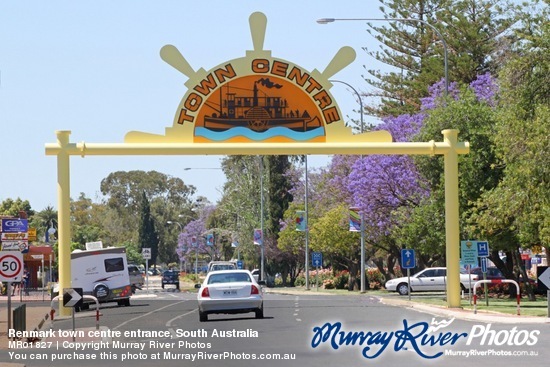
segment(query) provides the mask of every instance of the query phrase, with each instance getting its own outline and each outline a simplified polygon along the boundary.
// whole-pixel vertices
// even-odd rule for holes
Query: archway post
[[[447,305],[451,308],[456,308],[460,307],[460,242],[459,215],[458,154],[456,150],[457,143],[458,130],[452,130],[443,130],[444,141],[450,148],[448,152],[444,155],[445,199],[446,244],[447,289]]]
[[[61,316],[69,316],[71,313],[71,309],[63,306],[62,297],[63,293],[63,289],[71,287],[71,246],[70,223],[70,152],[68,151],[69,143],[70,131],[56,131],[57,139],[57,143],[60,149],[57,154],[57,166],[58,164],[57,177],[58,207],[58,258],[59,296],[60,294],[59,311]]]

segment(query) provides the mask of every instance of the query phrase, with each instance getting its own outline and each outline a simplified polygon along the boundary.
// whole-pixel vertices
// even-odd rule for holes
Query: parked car
[[[164,290],[165,286],[166,285],[175,285],[178,290],[180,289],[179,276],[179,272],[175,270],[167,270],[163,272],[162,276],[161,285]]]
[[[199,309],[199,321],[203,322],[208,320],[208,315],[217,313],[228,314],[236,314],[254,312],[256,318],[260,319],[264,317],[263,304],[263,291],[261,286],[265,282],[256,282],[250,271],[246,270],[223,270],[209,272],[202,284],[196,284],[194,288],[198,288],[198,292],[197,297]]]
[[[260,270],[258,269],[254,269],[251,273],[256,281],[257,283],[260,279]]]
[[[162,269],[160,268],[154,267],[156,268],[150,268],[148,271],[148,275],[161,275],[162,273]]]
[[[144,279],[142,271],[141,271],[137,265],[130,264],[128,265],[128,269],[130,280],[130,284],[132,288],[132,293],[135,293],[136,289],[142,289],[144,283]]]
[[[436,267],[434,268],[427,268],[415,274],[410,277],[410,288],[411,292],[432,291],[446,291],[446,267]],[[402,295],[408,295],[408,277],[402,277],[389,280],[385,285],[385,288],[389,291],[395,291]],[[460,277],[461,289],[464,290],[470,289],[470,279],[469,275],[461,270]],[[471,287],[478,280],[478,276],[472,273],[471,278]]]
[[[506,279],[505,277],[500,270],[496,267],[487,267],[486,278],[487,280],[491,280]],[[480,280],[484,279],[482,270],[479,266],[475,268],[471,269],[471,274],[473,274],[477,275],[479,280]]]
[[[208,268],[207,272],[213,271],[226,270],[230,270],[237,269],[237,265],[236,262],[232,261],[211,261],[208,266]]]

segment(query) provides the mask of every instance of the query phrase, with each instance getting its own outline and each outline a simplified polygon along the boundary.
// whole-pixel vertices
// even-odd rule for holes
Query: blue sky
[[[380,16],[378,2],[285,0],[273,1],[182,1],[134,1],[63,1],[21,0],[0,2],[0,147],[2,154],[2,177],[0,181],[0,201],[18,197],[29,200],[34,210],[41,210],[48,205],[57,206],[56,178],[57,170],[55,157],[45,155],[44,144],[56,142],[55,130],[72,130],[70,142],[107,143],[122,143],[126,133],[133,130],[160,133],[172,124],[177,107],[186,90],[184,84],[187,78],[160,59],[159,52],[163,45],[174,44],[195,70],[201,67],[207,70],[225,61],[244,56],[252,47],[248,18],[255,11],[262,11],[268,19],[264,48],[272,51],[272,56],[293,62],[307,70],[323,70],[341,47],[350,45],[357,51],[357,60],[332,78],[350,83],[362,92],[368,88],[361,76],[366,73],[364,67],[380,69],[361,47],[373,49],[379,46],[367,32],[365,22],[342,22],[326,25],[317,25],[316,20],[324,17],[347,18]],[[184,170],[185,167],[219,167],[220,156],[188,157],[92,157],[71,157],[71,197],[77,198],[81,191],[97,202],[101,180],[112,172],[122,170],[154,170],[183,179],[185,183],[196,186],[199,194],[214,202],[220,198],[224,177],[220,170]],[[330,90],[337,100],[346,119],[359,119],[357,102],[351,91],[339,83]],[[310,156],[310,168],[328,164],[327,156]]]

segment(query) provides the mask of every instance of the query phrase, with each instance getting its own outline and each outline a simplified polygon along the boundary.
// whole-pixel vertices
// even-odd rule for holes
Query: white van
[[[126,253],[126,249],[122,247],[111,248],[107,248],[91,250],[76,250],[71,253],[71,264],[72,288],[82,288],[85,295],[91,295],[97,298],[100,303],[111,302],[117,302],[119,306],[129,306],[132,292],[128,268]],[[83,308],[88,308],[90,304],[85,304]]]

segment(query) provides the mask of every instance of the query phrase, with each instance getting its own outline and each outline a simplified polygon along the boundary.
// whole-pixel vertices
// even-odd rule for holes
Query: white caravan
[[[71,253],[71,264],[72,288],[82,288],[85,295],[91,295],[97,298],[99,302],[117,302],[119,306],[130,306],[130,295],[132,294],[125,247],[112,247],[92,250],[76,250]],[[90,303],[85,303],[83,308],[88,308]]]

